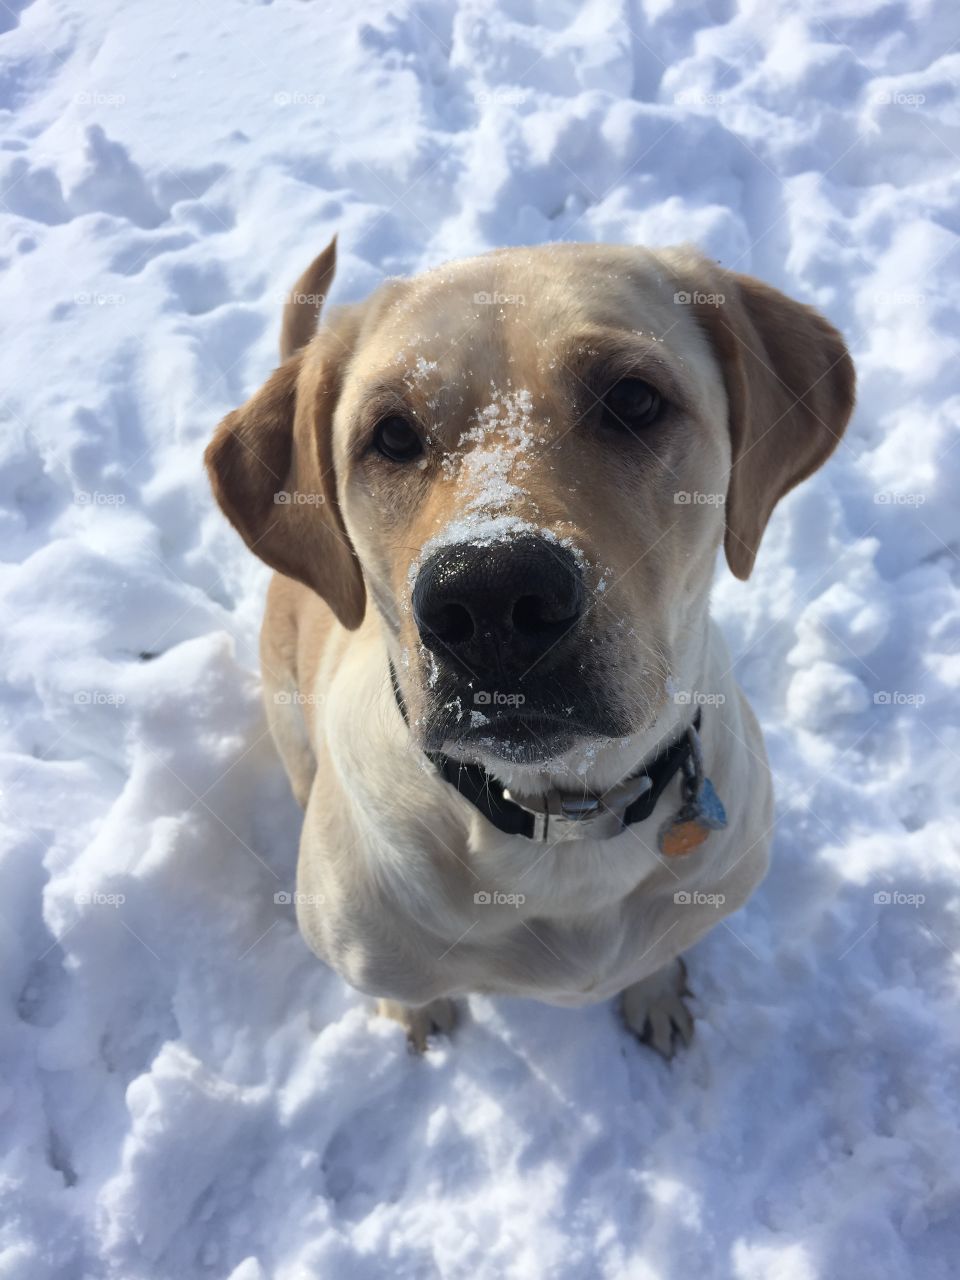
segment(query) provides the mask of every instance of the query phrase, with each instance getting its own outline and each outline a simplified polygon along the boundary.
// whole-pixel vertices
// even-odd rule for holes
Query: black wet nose
[[[420,569],[413,592],[414,615],[424,645],[437,654],[455,657],[468,667],[521,671],[542,658],[575,626],[584,609],[583,574],[568,549],[537,536],[525,535],[514,540],[485,545],[457,544],[437,550]]]

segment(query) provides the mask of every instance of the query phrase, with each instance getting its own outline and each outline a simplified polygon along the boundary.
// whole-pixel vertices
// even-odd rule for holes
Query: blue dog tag
[[[728,823],[724,807],[709,778],[704,777],[702,782],[698,798],[700,813],[700,820],[713,830],[724,829]]]

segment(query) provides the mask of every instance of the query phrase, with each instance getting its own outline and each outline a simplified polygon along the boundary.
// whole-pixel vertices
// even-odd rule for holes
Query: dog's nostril
[[[521,596],[514,604],[512,611],[512,622],[514,630],[523,633],[535,633],[542,630],[554,620],[546,617],[545,602],[542,598],[532,595]]]
[[[510,617],[513,629],[517,633],[532,636],[549,634],[569,627],[578,619],[582,604],[582,591],[578,580],[571,576],[568,582],[562,583],[562,589],[550,596],[531,594],[520,596],[513,604]]]
[[[472,638],[475,629],[472,616],[465,606],[455,603],[449,603],[442,607],[430,621],[429,628],[439,640],[449,645],[463,644]]]

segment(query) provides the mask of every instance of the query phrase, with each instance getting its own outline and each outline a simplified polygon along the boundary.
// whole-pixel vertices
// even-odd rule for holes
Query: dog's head
[[[648,731],[664,712],[672,688],[692,688],[705,641],[707,603],[716,550],[723,543],[730,568],[741,579],[750,574],[765,526],[778,499],[825,461],[840,439],[854,403],[853,367],[839,334],[817,313],[752,278],[722,271],[694,252],[570,244],[505,250],[446,266],[409,281],[387,281],[367,303],[336,310],[316,335],[314,297],[325,292],[335,268],[332,244],[297,284],[284,319],[284,362],[254,398],[222,422],[206,455],[217,500],[253,550],[274,568],[319,592],[346,628],[359,627],[369,599],[380,618],[411,724],[421,744],[506,771],[541,767],[578,749]]]

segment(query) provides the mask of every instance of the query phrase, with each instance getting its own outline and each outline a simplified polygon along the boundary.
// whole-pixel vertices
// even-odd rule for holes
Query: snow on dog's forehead
[[[702,408],[722,403],[722,375],[693,307],[678,302],[677,271],[693,272],[697,264],[685,250],[652,251],[616,246],[561,244],[536,248],[508,249],[447,264],[408,280],[389,280],[374,299],[363,345],[353,367],[359,396],[391,386],[445,436],[445,426],[488,404],[490,386],[529,389],[539,412],[549,415],[551,403],[558,423],[564,410],[564,386],[575,389],[591,354],[600,359],[615,346],[632,352],[637,369],[677,404]]]
[[[489,388],[525,387],[541,409],[560,391],[560,375],[566,366],[581,364],[600,337],[642,350],[652,374],[659,369],[666,393],[689,381],[692,364],[701,369],[708,363],[706,341],[688,307],[676,305],[669,255],[661,262],[650,251],[614,246],[568,244],[498,251],[438,267],[412,279],[387,281],[372,301],[364,341],[353,367],[360,396],[392,387],[438,426],[489,404]],[[578,375],[569,372],[568,382],[574,386]]]
[[[507,542],[530,533],[567,547],[584,570],[590,566],[576,540],[529,517],[538,515],[537,506],[525,486],[538,439],[533,398],[528,388],[499,388],[491,384],[488,402],[472,414],[456,442],[457,448],[445,456],[441,465],[445,476],[455,480],[457,496],[455,513],[427,540],[409,567],[408,580],[411,591],[422,563],[436,550],[453,545],[487,546]]]
[[[500,389],[491,385],[489,401],[472,414],[456,442],[456,448],[444,457],[442,465],[447,477],[455,476],[460,494],[460,505],[465,517],[485,517],[496,511],[503,511],[525,496],[523,481],[529,469],[531,451],[537,440],[531,392],[526,389]]]
[[[445,478],[455,480],[457,494],[456,513],[429,539],[410,571],[411,585],[425,556],[442,546],[461,543],[481,545],[508,540],[524,532],[545,532],[518,515],[517,508],[531,506],[524,484],[529,468],[532,449],[536,441],[533,399],[528,389],[499,388],[491,384],[488,401],[470,415],[452,450],[441,460]]]

